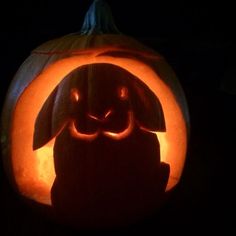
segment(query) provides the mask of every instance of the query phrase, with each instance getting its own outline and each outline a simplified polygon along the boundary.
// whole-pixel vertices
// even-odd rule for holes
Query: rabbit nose
[[[88,117],[92,119],[97,121],[102,122],[106,121],[112,113],[113,111],[114,110],[110,109],[108,110],[101,116],[95,115],[88,113]]]

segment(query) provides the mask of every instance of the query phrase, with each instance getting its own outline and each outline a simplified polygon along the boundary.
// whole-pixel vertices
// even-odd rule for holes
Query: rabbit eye
[[[128,97],[128,91],[127,87],[123,86],[119,88],[118,91],[118,95],[121,100],[126,100]]]
[[[79,89],[74,88],[72,89],[71,89],[70,93],[70,97],[73,102],[78,102],[80,98],[80,94],[78,90]]]

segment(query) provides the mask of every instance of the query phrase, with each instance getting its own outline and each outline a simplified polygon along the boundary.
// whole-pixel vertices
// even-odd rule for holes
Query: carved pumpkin
[[[161,56],[132,39],[119,33],[113,23],[109,9],[103,1],[94,1],[87,14],[80,34],[75,33],[46,43],[34,50],[17,72],[8,93],[3,112],[3,126],[1,138],[5,166],[10,178],[20,195],[37,203],[48,205],[51,212],[61,220],[77,226],[111,226],[131,223],[143,218],[157,209],[165,197],[166,193],[178,183],[183,169],[187,147],[188,117],[186,102],[181,88],[172,70]]]

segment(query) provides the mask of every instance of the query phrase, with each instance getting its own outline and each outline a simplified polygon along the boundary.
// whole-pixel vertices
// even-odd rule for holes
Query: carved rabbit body
[[[99,226],[103,221],[115,222],[124,221],[134,217],[140,218],[158,205],[161,197],[164,194],[169,175],[169,165],[160,162],[160,149],[158,140],[154,131],[165,131],[165,120],[161,105],[158,99],[146,85],[129,72],[117,66],[110,64],[92,64],[77,68],[64,78],[47,99],[38,115],[35,125],[34,140],[34,149],[38,149],[55,137],[54,154],[54,162],[56,177],[51,192],[52,206],[63,216],[71,221],[76,220],[87,223],[96,221]]]

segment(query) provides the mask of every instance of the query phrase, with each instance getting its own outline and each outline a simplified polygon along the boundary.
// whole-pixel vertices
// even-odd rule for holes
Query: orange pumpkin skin
[[[2,130],[1,137],[5,168],[12,183],[20,195],[27,199],[31,199],[38,205],[43,204],[48,205],[49,213],[59,220],[77,227],[105,227],[118,226],[135,222],[145,217],[157,209],[162,203],[167,191],[172,189],[178,182],[182,172],[186,155],[189,124],[189,117],[185,98],[183,92],[175,75],[162,56],[131,38],[120,34],[98,34],[94,30],[91,34],[72,34],[46,43],[35,49],[22,65],[16,74],[9,89],[2,114]],[[76,205],[76,200],[71,195],[71,206],[68,196],[64,198],[59,197],[63,192],[62,184],[55,184],[62,178],[60,174],[55,173],[55,149],[61,146],[70,147],[66,152],[80,152],[85,146],[88,150],[93,146],[98,154],[101,150],[99,144],[92,146],[79,142],[79,151],[67,131],[61,134],[59,142],[58,134],[54,134],[48,142],[38,146],[35,140],[36,121],[45,103],[54,89],[73,71],[84,66],[93,66],[94,64],[112,66],[123,69],[136,78],[150,90],[160,102],[165,124],[165,129],[145,129],[141,130],[137,123],[131,134],[122,141],[126,151],[120,152],[121,157],[112,153],[114,160],[106,160],[110,155],[100,155],[107,174],[95,176],[101,178],[100,183],[88,182],[79,179],[82,187],[88,187],[96,188],[81,197],[80,202]],[[144,172],[138,177],[145,182],[131,190],[135,182],[129,175],[129,170],[133,164],[136,171],[135,178],[138,172]],[[128,182],[124,189],[119,184],[119,179],[116,179],[114,172],[108,171],[110,165],[120,172],[124,168],[126,175],[121,183]],[[136,140],[136,145],[147,147],[151,155],[141,156],[135,160],[134,154],[141,152],[138,147],[135,153],[135,144],[129,140]],[[116,142],[101,138],[97,141],[117,149]],[[119,166],[119,157],[124,162],[124,157],[130,161],[126,167]],[[95,154],[87,155],[94,163],[86,166],[96,166]],[[120,198],[116,195],[108,192],[122,190]],[[60,201],[66,200],[68,205],[64,209]],[[101,171],[90,169],[88,173],[92,174]],[[56,116],[55,120],[60,120],[63,113]],[[88,195],[95,192],[99,194],[92,195],[88,202]],[[62,111],[67,109],[66,102],[62,107]],[[43,124],[44,130],[38,134],[44,136],[45,127]],[[99,78],[103,76],[101,72],[97,74]],[[139,195],[139,200],[135,199],[135,194]],[[152,145],[144,144],[149,140]],[[72,193],[73,185],[68,191]],[[86,178],[90,175],[84,172]],[[79,178],[84,176],[79,172]],[[143,160],[147,160],[146,167]],[[150,190],[149,194],[142,194]],[[72,183],[76,185],[75,178]],[[94,86],[92,81],[89,86]],[[153,114],[158,117],[158,112]],[[106,186],[101,186],[103,181]],[[49,126],[47,130],[53,130]],[[56,148],[54,142],[58,143]],[[96,75],[96,70],[92,76]],[[119,145],[117,150],[121,150]]]

